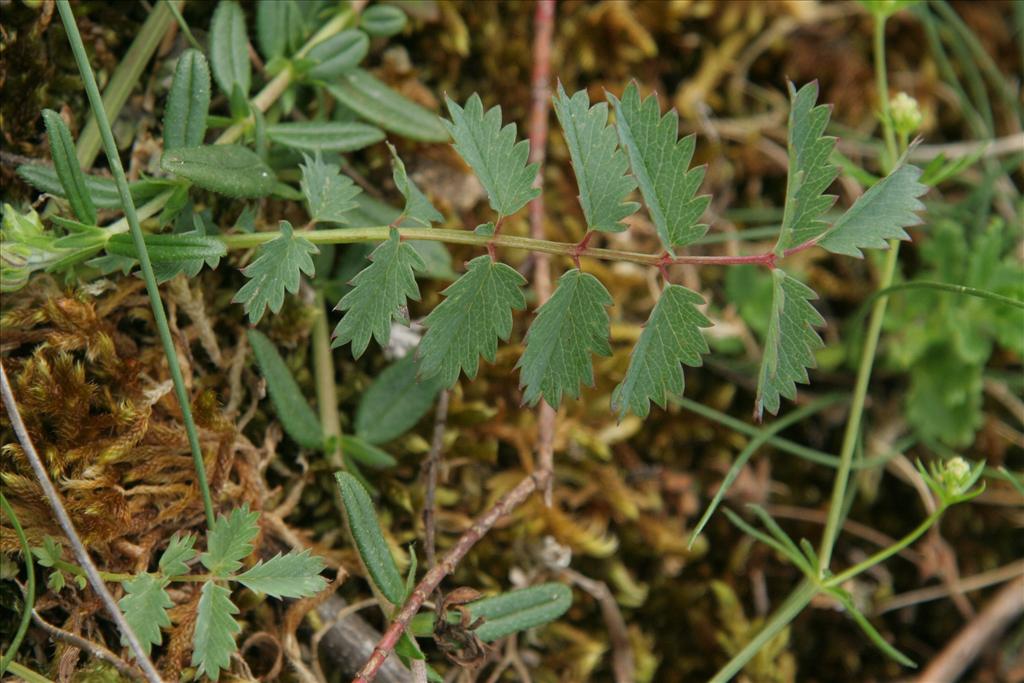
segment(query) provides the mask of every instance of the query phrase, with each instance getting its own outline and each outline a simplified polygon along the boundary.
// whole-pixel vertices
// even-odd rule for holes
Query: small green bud
[[[941,469],[941,480],[946,489],[953,495],[956,496],[963,494],[970,485],[972,472],[970,464],[962,457],[956,456],[945,462]]]
[[[908,135],[914,132],[922,125],[924,118],[917,101],[905,92],[900,92],[890,100],[890,113],[895,130],[899,133]]]

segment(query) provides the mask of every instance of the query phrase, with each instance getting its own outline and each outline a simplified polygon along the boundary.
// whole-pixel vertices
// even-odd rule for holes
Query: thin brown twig
[[[930,601],[949,597],[953,592],[948,584],[943,584],[917,589],[894,595],[880,602],[875,608],[873,614],[878,615]],[[978,590],[1024,576],[1024,559],[995,569],[978,573],[958,580],[955,586],[955,590],[960,593],[966,593]]]
[[[83,569],[89,582],[130,647],[147,680],[151,683],[161,683],[161,678],[104,582],[75,529],[73,523],[64,506],[60,496],[50,480],[45,468],[32,442],[17,406],[11,385],[2,363],[0,363],[0,392],[16,436],[51,507],[59,524],[71,546],[78,563]]]
[[[436,563],[436,512],[435,508],[436,490],[441,453],[444,443],[444,435],[446,427],[450,393],[447,389],[440,393],[436,410],[431,446],[427,458],[424,463],[426,486],[425,500],[422,515],[425,532],[425,550],[428,568],[433,568]]]
[[[125,661],[109,650],[101,645],[90,641],[44,620],[34,608],[31,613],[33,622],[48,633],[54,640],[58,640],[88,653],[97,659],[107,662],[117,669],[120,673],[133,679],[145,679],[143,671]]]
[[[598,602],[608,631],[612,650],[612,667],[615,683],[632,683],[634,679],[634,660],[626,623],[612,593],[604,582],[592,579],[574,570],[566,568],[562,570],[562,574],[589,594]]]

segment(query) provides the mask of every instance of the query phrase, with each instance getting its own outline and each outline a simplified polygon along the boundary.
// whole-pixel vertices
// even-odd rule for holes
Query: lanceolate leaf
[[[192,666],[197,667],[197,676],[206,675],[213,680],[217,680],[221,671],[229,667],[231,654],[237,649],[235,636],[241,631],[241,627],[233,616],[240,611],[231,601],[229,589],[208,580],[203,586],[197,612],[193,642]]]
[[[317,64],[305,74],[309,79],[324,80],[333,79],[359,64],[365,57],[369,48],[369,39],[365,33],[357,29],[347,29],[316,45],[308,54],[307,58]]]
[[[202,144],[206,129],[210,98],[210,74],[206,58],[198,50],[188,49],[179,57],[165,108],[164,129],[164,149],[169,150],[182,147],[194,147]]]
[[[618,139],[614,127],[608,125],[608,103],[599,103],[590,108],[588,93],[583,89],[569,98],[559,82],[557,96],[553,99],[555,112],[564,131],[579,189],[579,198],[589,230],[618,233],[626,228],[621,221],[637,211],[639,204],[625,201],[626,196],[636,188],[636,180],[628,174],[628,160],[625,153],[618,147]]]
[[[323,122],[287,122],[268,126],[267,133],[272,141],[297,150],[347,152],[362,149],[384,139],[384,133],[380,129],[363,123],[351,122],[327,121]]]
[[[278,416],[287,434],[301,446],[313,450],[322,450],[324,443],[324,437],[320,421],[307,402],[293,376],[272,342],[258,330],[249,329],[248,338],[261,373],[266,381],[268,390]]]
[[[248,37],[246,29],[244,12],[235,0],[220,0],[214,13],[210,30],[210,54],[214,77],[223,93],[230,97],[235,85],[238,85],[243,95],[248,95],[251,83],[251,66],[248,53]]]
[[[207,542],[208,550],[199,557],[202,563],[215,577],[226,577],[241,568],[241,561],[252,552],[252,542],[259,532],[259,512],[250,510],[244,505],[231,511],[229,515],[219,515],[208,535]]]
[[[484,621],[474,632],[483,642],[492,642],[507,635],[545,624],[556,619],[566,612],[572,603],[572,590],[564,584],[552,582],[510,592],[471,603],[469,609],[472,621],[483,617]]]
[[[498,340],[507,341],[512,331],[512,311],[525,308],[525,299],[521,289],[526,281],[517,271],[505,264],[495,262],[485,255],[469,261],[467,272],[443,292],[447,298],[430,313],[424,321],[427,331],[420,344],[419,351],[421,378],[439,376],[446,386],[453,386],[463,370],[471,380],[477,375],[480,355],[490,362],[495,360]]]
[[[191,534],[181,535],[176,533],[171,539],[167,548],[161,556],[159,562],[160,571],[167,577],[182,575],[188,573],[188,564],[197,554],[194,548],[196,537]]]
[[[647,417],[651,400],[664,408],[670,398],[682,396],[684,388],[683,365],[701,366],[701,355],[709,351],[699,328],[711,326],[711,322],[696,308],[704,303],[703,297],[680,285],[668,284],[662,292],[633,350],[625,377],[612,394],[612,409],[622,417],[629,411],[640,417]]]
[[[362,465],[378,469],[392,467],[397,464],[395,458],[388,453],[356,436],[345,434],[341,436],[342,452]]]
[[[415,354],[410,353],[381,372],[360,398],[355,417],[355,431],[357,436],[371,444],[381,444],[400,436],[410,429],[429,411],[442,387],[439,378],[417,379],[418,369]]]
[[[358,114],[361,118],[380,127],[410,139],[426,142],[443,142],[448,140],[448,136],[440,118],[429,110],[403,96],[363,69],[357,67],[343,73],[336,81],[327,84],[327,89],[337,101]]]
[[[194,230],[187,233],[148,234],[143,238],[158,282],[165,282],[183,271],[189,278],[197,276],[204,264],[214,269],[218,266],[220,260],[226,253],[226,247],[222,241]],[[109,255],[128,258],[138,261],[134,243],[129,233],[118,233],[108,238],[105,247]]]
[[[304,39],[306,31],[305,19],[296,0],[258,0],[256,12],[257,40],[262,54],[267,62],[289,55],[300,47]]]
[[[173,603],[165,590],[161,579],[151,574],[145,573],[122,583],[126,594],[118,603],[133,631],[137,635],[145,653],[149,654],[152,645],[162,643],[161,627],[171,627],[171,621],[166,610],[172,607]],[[122,644],[126,642],[122,636]]]
[[[807,368],[816,366],[814,353],[823,343],[814,328],[824,324],[824,320],[809,302],[818,297],[812,290],[777,268],[773,273],[773,291],[772,310],[764,346],[764,352],[759,374],[757,396],[755,404],[755,416],[760,420],[764,409],[777,415],[781,395],[792,400],[796,394],[795,382],[808,383]]]
[[[23,164],[17,168],[17,175],[38,190],[60,197],[66,197],[67,195],[59,179],[55,168],[36,164]],[[96,208],[107,209],[121,209],[121,201],[114,178],[85,174],[84,179],[88,194]],[[129,183],[129,190],[134,200],[138,205],[175,186],[178,182],[171,180],[158,180],[146,179]]]
[[[697,222],[711,201],[709,196],[696,196],[705,172],[704,166],[688,170],[695,147],[695,136],[691,135],[678,141],[678,115],[673,109],[661,117],[656,95],[651,95],[641,101],[636,85],[632,82],[626,89],[621,101],[612,95],[607,95],[616,112],[616,125],[622,145],[628,152],[631,167],[646,205],[666,251],[673,253],[674,247],[688,245],[707,233],[708,226]]]
[[[553,295],[540,309],[527,334],[525,351],[518,364],[521,369],[521,386],[525,387],[524,402],[534,405],[542,397],[553,407],[557,408],[564,393],[575,398],[579,398],[581,382],[591,387],[594,381],[591,354],[610,355],[608,314],[605,309],[613,303],[611,296],[597,278],[573,268],[562,276]]]
[[[362,192],[349,177],[341,174],[339,166],[327,163],[318,155],[314,158],[305,155],[305,164],[301,165],[302,177],[300,184],[306,199],[311,218],[315,221],[341,222],[345,220],[347,214],[358,206],[358,202],[353,200]]]
[[[791,108],[789,118],[789,165],[786,198],[782,226],[776,249],[777,254],[821,235],[829,227],[821,218],[835,202],[836,196],[823,194],[838,174],[838,168],[828,161],[837,139],[824,135],[830,116],[830,106],[816,104],[818,92],[817,82],[812,82],[802,87],[798,92],[790,82]]]
[[[270,194],[275,190],[276,178],[272,171],[255,152],[246,147],[238,145],[204,145],[193,147],[187,147],[166,151],[161,158],[161,166],[164,170],[189,180],[200,187],[235,198],[262,197]]]
[[[292,226],[286,221],[280,221],[281,235],[260,247],[256,259],[241,272],[250,280],[236,293],[233,302],[242,303],[253,325],[259,321],[267,308],[276,313],[283,304],[285,292],[296,293],[299,287],[301,275],[313,276],[314,266],[311,255],[319,252],[316,246],[303,237],[294,233]]]
[[[516,126],[512,124],[501,127],[501,108],[497,105],[485,113],[479,95],[473,94],[463,108],[449,98],[445,98],[452,122],[443,122],[454,140],[454,148],[472,168],[489,196],[491,207],[501,216],[512,215],[540,193],[540,189],[532,187],[537,173],[538,164],[527,164],[530,144],[525,140],[516,142]]]
[[[232,578],[251,590],[279,598],[296,598],[314,595],[326,586],[326,581],[320,574],[324,567],[323,559],[311,555],[308,549],[301,552],[295,552],[276,556],[264,563],[262,560],[245,572]]]
[[[885,249],[889,239],[909,240],[904,228],[921,222],[917,212],[925,208],[918,198],[928,191],[928,187],[919,182],[922,171],[913,165],[901,165],[862,195],[834,224],[819,242],[820,246],[834,253],[862,257],[861,250],[873,248]]]
[[[425,264],[411,245],[401,241],[397,230],[391,229],[389,240],[380,245],[369,257],[371,264],[358,273],[352,281],[353,288],[339,302],[337,309],[346,312],[335,329],[332,348],[351,342],[353,356],[359,358],[367,347],[371,336],[383,347],[389,342],[392,319],[408,324],[407,299],[419,300],[419,292],[414,273],[425,269]]]
[[[73,140],[65,123],[58,113],[49,109],[44,109],[43,116],[48,135],[52,158],[57,176],[74,213],[79,220],[87,224],[96,224],[96,210],[89,193],[84,174],[78,164]]]
[[[374,37],[389,37],[402,31],[407,22],[407,17],[400,7],[378,4],[367,8],[360,17],[360,27]]]
[[[337,472],[336,478],[341,494],[349,527],[362,561],[373,583],[384,597],[395,605],[401,605],[405,597],[404,583],[381,531],[371,500],[363,485],[351,475],[346,472]]]
[[[444,221],[443,217],[407,175],[406,169],[394,146],[388,143],[388,148],[392,157],[393,177],[396,187],[405,199],[405,205],[401,215],[405,218],[414,221],[429,228],[432,223]]]

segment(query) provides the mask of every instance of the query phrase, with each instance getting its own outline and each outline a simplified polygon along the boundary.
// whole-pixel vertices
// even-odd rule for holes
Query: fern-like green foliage
[[[197,539],[193,534],[180,535],[176,534],[171,539],[166,549],[159,560],[159,567],[162,573],[167,577],[186,574],[188,570],[188,564],[197,554],[193,547]]]
[[[283,304],[285,292],[294,293],[298,291],[301,275],[313,276],[315,268],[311,255],[320,252],[316,246],[303,237],[295,233],[290,223],[281,220],[280,226],[281,234],[273,240],[261,246],[255,260],[241,272],[250,280],[235,294],[234,301],[242,304],[253,325],[260,320],[267,308],[276,313]]]
[[[393,177],[396,187],[405,199],[405,204],[400,218],[408,219],[427,227],[436,222],[442,222],[444,218],[431,203],[423,193],[412,181],[407,174],[406,167],[392,144],[386,143],[392,157],[393,171]]]
[[[553,407],[558,407],[564,394],[578,399],[581,383],[592,387],[594,380],[590,353],[606,356],[612,354],[609,342],[609,319],[606,308],[613,303],[611,296],[598,279],[573,268],[562,276],[553,295],[540,309],[527,334],[525,351],[518,364],[521,371],[521,384],[524,388],[524,402],[534,405],[542,397]]]
[[[229,667],[231,654],[237,649],[235,638],[242,628],[234,617],[240,610],[231,602],[229,589],[208,580],[203,586],[197,612],[193,642],[192,665],[197,667],[197,675],[205,675],[213,680],[217,680],[221,671]]]
[[[642,100],[634,82],[626,88],[621,101],[611,94],[607,95],[616,112],[616,124],[621,142],[628,153],[631,167],[651,217],[665,250],[674,254],[674,248],[692,243],[706,234],[708,225],[697,223],[711,201],[709,196],[695,196],[705,174],[704,167],[688,169],[695,147],[695,135],[690,135],[678,141],[679,124],[677,112],[673,109],[661,117],[657,96],[653,94]]]
[[[795,382],[808,383],[807,369],[816,366],[814,352],[825,345],[814,328],[824,324],[824,320],[810,302],[818,296],[809,288],[780,269],[774,269],[772,273],[773,279],[773,300],[760,371],[754,413],[759,421],[766,409],[774,415],[779,411],[780,395],[792,400],[796,394]]]
[[[511,124],[501,127],[501,110],[499,105],[489,109],[485,115],[480,97],[474,93],[462,108],[448,97],[446,102],[452,121],[443,123],[453,139],[455,149],[473,169],[488,195],[492,209],[502,216],[508,216],[519,210],[540,193],[540,189],[533,187],[539,164],[527,164],[529,153],[529,144],[525,141],[516,142],[516,126]]]
[[[147,654],[150,652],[151,646],[162,642],[161,628],[170,627],[172,622],[166,611],[174,605],[164,588],[165,582],[153,574],[141,574],[136,577],[123,583],[125,594],[119,602],[120,607]]]
[[[634,178],[628,174],[628,160],[625,153],[618,147],[618,139],[614,126],[608,125],[608,104],[602,102],[591,107],[588,93],[583,89],[569,98],[560,82],[553,103],[554,109],[563,130],[579,188],[579,198],[589,231],[620,232],[627,228],[621,221],[637,211],[640,204],[624,200],[637,186]]]
[[[349,213],[358,207],[358,202],[354,200],[362,191],[348,176],[342,174],[339,165],[324,162],[319,152],[314,158],[304,154],[305,163],[301,165],[302,175],[300,186],[306,199],[309,213],[312,219],[317,222],[343,222]]]
[[[245,505],[234,510],[227,516],[219,516],[208,536],[208,550],[200,556],[200,560],[210,573],[216,576],[223,576],[236,571],[241,567],[241,561],[252,552],[252,543],[259,531],[258,523],[259,513],[254,511],[250,512]]]
[[[443,292],[446,299],[423,320],[427,330],[419,346],[420,376],[426,378],[437,376],[448,386],[453,386],[462,371],[472,380],[477,374],[480,355],[490,362],[495,360],[498,340],[508,341],[513,325],[512,311],[525,308],[525,299],[521,288],[527,282],[516,270],[485,255],[469,261],[467,272]]]
[[[377,247],[369,257],[371,264],[356,275],[352,282],[353,287],[339,302],[337,309],[346,312],[335,329],[332,348],[351,342],[353,355],[358,359],[367,348],[371,335],[381,346],[386,346],[390,338],[392,319],[408,324],[407,299],[420,300],[419,290],[415,278],[415,273],[427,267],[412,245],[401,241],[397,230],[391,229],[390,239]]]
[[[311,555],[308,549],[298,553],[279,554],[265,562],[261,560],[247,571],[232,578],[251,590],[279,598],[296,598],[314,594],[326,587],[326,580],[319,575],[325,565],[320,557]]]
[[[712,326],[710,321],[697,308],[705,303],[700,295],[682,286],[670,284],[665,287],[648,320],[633,351],[625,377],[612,393],[612,409],[622,417],[629,411],[640,417],[648,416],[651,400],[664,408],[670,399],[681,396],[684,389],[683,365],[698,366],[702,364],[701,356],[709,350],[700,328]]]
[[[823,194],[838,175],[838,168],[829,162],[837,138],[823,135],[830,117],[830,106],[816,104],[819,89],[816,81],[803,86],[799,91],[789,82],[791,105],[788,136],[789,166],[785,206],[782,225],[776,248],[777,254],[818,237],[827,230],[828,224],[821,219],[834,203],[836,196]]]

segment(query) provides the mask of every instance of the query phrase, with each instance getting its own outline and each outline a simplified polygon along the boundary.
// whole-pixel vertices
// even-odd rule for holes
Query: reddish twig
[[[436,537],[435,506],[436,492],[439,464],[446,424],[450,394],[450,390],[443,390],[439,397],[435,415],[434,428],[430,450],[424,464],[426,484],[425,500],[422,515],[425,532],[425,549],[428,568],[433,568],[436,562]]]

